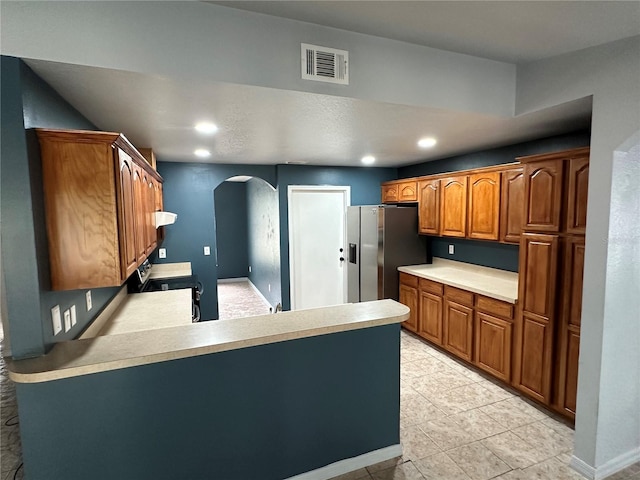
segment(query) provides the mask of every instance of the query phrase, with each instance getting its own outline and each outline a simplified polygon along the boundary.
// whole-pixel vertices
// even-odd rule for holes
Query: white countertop
[[[6,362],[10,378],[17,383],[35,383],[202,355],[315,336],[399,323],[409,318],[409,308],[391,299],[368,302],[234,319],[191,323],[187,325],[61,342],[55,345],[48,354],[37,358]]]
[[[128,294],[99,332],[98,336],[119,334],[192,324],[192,289],[173,290]]]
[[[151,272],[149,278],[150,279],[179,277],[192,275],[191,262],[180,262],[177,263],[152,264]]]
[[[518,273],[443,259],[434,258],[432,264],[397,267],[399,271],[483,295],[514,304],[517,303],[518,293]]]

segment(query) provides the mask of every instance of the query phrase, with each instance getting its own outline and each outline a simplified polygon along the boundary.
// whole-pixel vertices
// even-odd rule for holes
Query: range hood
[[[154,220],[156,228],[167,225],[175,223],[177,216],[178,215],[170,212],[160,211],[156,211],[158,212],[154,212]]]

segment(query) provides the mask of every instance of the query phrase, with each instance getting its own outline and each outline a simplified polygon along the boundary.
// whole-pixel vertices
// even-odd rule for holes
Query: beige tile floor
[[[573,429],[556,417],[536,407],[513,391],[506,389],[403,330],[401,336],[401,386],[400,439],[403,449],[403,456],[335,478],[342,480],[543,480],[579,480],[584,478],[569,467],[573,445]],[[636,464],[609,478],[613,480],[640,480],[640,464]]]
[[[233,282],[222,282],[218,283],[218,293],[219,319],[229,319],[260,315],[269,314],[269,306],[265,304],[264,300],[256,293],[247,280]]]

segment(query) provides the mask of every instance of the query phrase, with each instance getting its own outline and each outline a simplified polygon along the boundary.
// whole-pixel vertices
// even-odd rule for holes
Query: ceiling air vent
[[[301,43],[301,67],[302,79],[347,85],[349,84],[348,65],[348,53],[347,51]]]

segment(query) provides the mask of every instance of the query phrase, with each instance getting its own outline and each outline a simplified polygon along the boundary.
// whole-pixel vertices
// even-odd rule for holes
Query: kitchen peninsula
[[[399,323],[408,319],[409,309],[391,300],[379,301],[196,324],[91,338],[59,343],[44,357],[9,362],[10,377],[15,381],[21,414],[21,431],[26,474],[33,479],[56,478],[75,479],[286,478],[327,467],[335,475],[399,455]],[[353,458],[356,464],[332,464]]]

